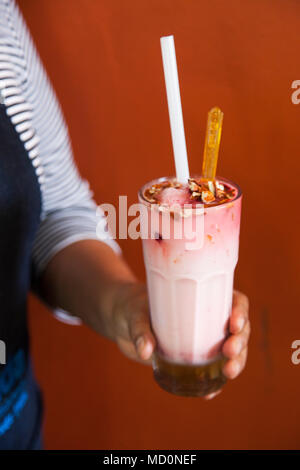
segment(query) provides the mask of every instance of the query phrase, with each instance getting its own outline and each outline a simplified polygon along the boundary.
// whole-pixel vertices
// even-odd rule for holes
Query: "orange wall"
[[[174,397],[160,390],[153,381],[150,368],[133,363],[121,356],[115,345],[82,327],[71,327],[58,323],[35,299],[30,301],[30,320],[34,358],[39,379],[45,394],[46,408],[45,439],[47,448],[173,449],[186,448],[299,448],[300,403],[298,396],[300,368],[291,363],[291,342],[300,337],[299,308],[299,184],[297,178],[300,168],[300,107],[291,103],[291,82],[300,78],[299,42],[300,4],[293,0],[230,0],[226,1],[174,0],[21,0],[20,4],[62,104],[69,126],[77,162],[83,175],[89,179],[99,202],[116,202],[119,194],[128,194],[129,203],[135,202],[138,186],[147,180],[173,172],[172,151],[159,42],[160,35],[175,34],[184,116],[191,171],[200,172],[207,111],[216,103],[224,110],[225,116],[219,173],[240,183],[245,193],[241,234],[240,260],[236,277],[236,286],[248,294],[251,300],[252,334],[248,366],[240,378],[227,385],[222,395],[212,402]],[[121,245],[128,261],[139,276],[144,277],[140,242],[122,240]]]

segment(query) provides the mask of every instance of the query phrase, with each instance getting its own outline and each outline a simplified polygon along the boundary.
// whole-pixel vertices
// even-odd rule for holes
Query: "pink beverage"
[[[242,195],[238,185],[219,177],[213,187],[208,183],[204,183],[199,179],[190,179],[188,185],[177,183],[174,178],[163,178],[148,183],[139,191],[139,200],[143,205],[141,219],[144,257],[147,279],[152,327],[157,341],[157,347],[154,360],[154,376],[161,387],[170,392],[186,396],[202,396],[217,390],[227,382],[221,371],[225,361],[222,355],[222,347],[228,332],[228,326],[232,303],[234,271],[238,260],[239,233]]]

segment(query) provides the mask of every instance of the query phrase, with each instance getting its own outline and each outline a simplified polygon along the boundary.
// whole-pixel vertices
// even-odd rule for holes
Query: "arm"
[[[100,334],[116,342],[124,354],[133,359],[150,360],[155,344],[155,340],[151,331],[148,313],[148,303],[145,286],[137,281],[134,275],[122,257],[118,255],[106,244],[95,240],[83,240],[70,245],[55,255],[49,263],[41,276],[39,290],[45,300],[55,308],[59,307],[78,317],[87,325]]]

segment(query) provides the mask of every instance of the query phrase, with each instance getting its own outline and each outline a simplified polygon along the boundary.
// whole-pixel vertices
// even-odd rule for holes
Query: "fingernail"
[[[234,378],[238,375],[239,371],[239,366],[237,362],[233,362],[231,366],[231,377]]]
[[[150,341],[147,341],[144,346],[143,357],[144,355],[143,359],[146,360],[150,359],[152,354],[153,349],[151,343],[148,342]]]
[[[214,398],[221,393],[221,390],[218,391],[213,393],[212,393],[204,397],[205,400],[210,400]]]
[[[236,356],[237,355],[239,355],[242,350],[243,344],[241,340],[240,339],[236,339],[235,341],[235,345],[234,347]]]
[[[242,331],[243,328],[245,324],[245,319],[242,317],[237,320],[238,331]]]
[[[143,336],[141,336],[137,339],[136,344],[136,348],[139,355],[140,355],[145,344],[145,341]]]

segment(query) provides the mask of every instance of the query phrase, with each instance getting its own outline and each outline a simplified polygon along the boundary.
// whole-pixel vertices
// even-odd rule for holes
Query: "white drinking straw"
[[[170,122],[174,155],[177,181],[186,182],[189,176],[188,160],[187,153],[183,120],[179,84],[176,59],[174,40],[173,36],[160,37],[164,72],[167,95]]]

